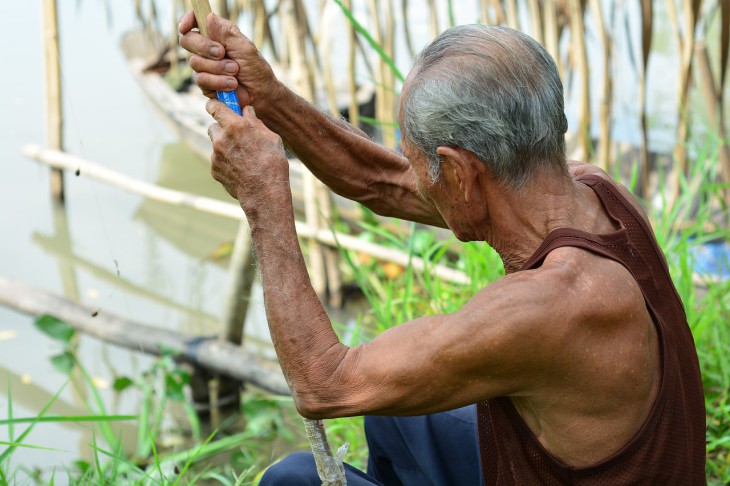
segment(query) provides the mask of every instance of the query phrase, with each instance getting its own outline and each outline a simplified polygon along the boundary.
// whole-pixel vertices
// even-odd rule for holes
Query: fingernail
[[[236,73],[237,71],[237,67],[236,63],[232,62],[228,62],[227,64],[226,62],[225,70],[229,73]]]
[[[220,52],[220,48],[219,47],[214,45],[215,46],[211,46],[209,50],[210,55],[214,57],[218,57]]]
[[[251,115],[255,117],[256,116],[255,111],[253,106],[248,106],[249,112]]]
[[[227,79],[226,82],[226,88],[227,90],[231,90],[235,87],[234,85],[234,81],[229,79]]]

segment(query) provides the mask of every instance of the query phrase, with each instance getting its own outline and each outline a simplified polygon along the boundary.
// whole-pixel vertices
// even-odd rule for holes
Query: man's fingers
[[[226,59],[220,60],[212,60],[196,55],[192,55],[189,61],[189,64],[192,69],[197,72],[202,72],[219,75],[235,76],[239,70],[238,64],[234,61]]]
[[[197,27],[197,24],[193,11],[189,11],[182,16],[179,21],[178,30],[181,35],[183,35],[187,33],[194,28]]]
[[[224,129],[227,125],[236,120],[240,120],[240,116],[235,113],[223,103],[218,100],[212,99],[206,103],[206,110]],[[211,134],[211,130],[214,125],[209,130],[209,135]]]
[[[209,59],[218,60],[222,59],[225,54],[225,49],[221,44],[212,40],[206,38],[196,31],[189,31],[180,37],[179,44],[185,49],[192,53]]]
[[[238,85],[236,78],[229,76],[225,76],[215,75],[203,72],[199,73],[193,72],[193,81],[204,90],[217,91],[233,91]]]
[[[215,14],[210,14],[207,18],[207,23],[208,33],[211,38],[217,40],[227,49],[236,49],[240,48],[245,44],[251,42],[240,30],[237,25]]]

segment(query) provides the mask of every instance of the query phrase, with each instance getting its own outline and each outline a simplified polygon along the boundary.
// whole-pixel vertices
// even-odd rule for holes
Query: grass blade
[[[378,44],[370,34],[354,17],[351,11],[339,0],[334,0],[336,4],[340,7],[346,17],[356,30],[366,39],[369,44],[378,54],[389,67],[398,79],[403,82],[405,78],[396,66],[393,60],[385,52],[380,44]]]
[[[0,445],[25,448],[42,450],[58,452],[67,452],[69,451],[47,447],[29,444],[25,444],[23,443],[10,441],[8,442],[4,441],[0,441]]]
[[[65,382],[44,406],[39,412],[37,417],[35,417],[26,429],[15,441],[21,443],[28,436],[35,426],[43,417],[48,410],[57,399],[65,388],[68,382]],[[16,447],[10,445],[0,456],[0,465],[15,451]]]
[[[137,415],[89,415],[87,416],[45,416],[0,420],[0,425],[4,425],[24,423],[73,422],[105,422],[120,421],[137,420]]]

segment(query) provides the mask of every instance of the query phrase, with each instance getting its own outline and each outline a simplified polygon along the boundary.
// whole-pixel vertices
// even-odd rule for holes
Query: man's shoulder
[[[602,169],[594,165],[571,160],[569,160],[568,165],[571,176],[574,180],[586,176],[593,176],[598,177],[609,183],[613,187],[624,197],[646,222],[648,222],[648,218],[642,206],[633,194],[624,185],[617,181]]]
[[[581,248],[567,246],[555,249],[547,255],[543,264],[532,276],[551,298],[568,306],[568,314],[576,323],[585,322],[614,322],[618,324],[625,321],[627,317],[645,309],[645,303],[640,287],[629,271],[621,263]]]

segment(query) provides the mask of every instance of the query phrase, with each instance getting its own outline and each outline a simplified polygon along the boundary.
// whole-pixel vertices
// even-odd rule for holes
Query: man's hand
[[[253,107],[247,105],[243,110],[243,116],[238,116],[224,104],[216,100],[209,100],[205,108],[217,121],[209,127],[208,133],[213,143],[213,148],[211,172],[214,179],[220,182],[231,196],[239,200],[244,210],[250,218],[255,209],[274,204],[285,194],[289,194],[289,178],[288,163],[281,138],[266,127],[256,116]]]
[[[180,45],[193,54],[190,59],[190,65],[194,72],[194,80],[208,98],[216,98],[216,91],[231,91],[236,89],[241,106],[250,105],[262,110],[267,103],[272,103],[276,91],[281,87],[267,61],[262,57],[254,44],[244,36],[235,24],[212,13],[207,16],[207,28],[210,40],[193,30],[197,25],[193,12],[188,12],[181,19],[179,25]]]

